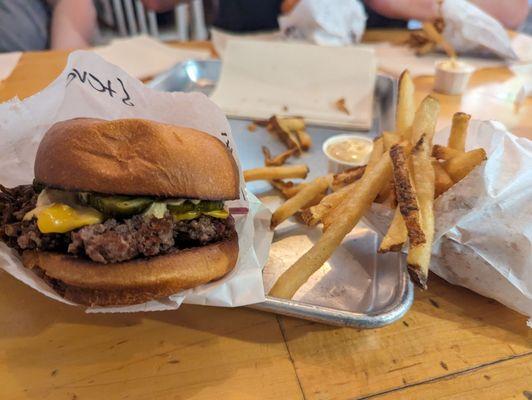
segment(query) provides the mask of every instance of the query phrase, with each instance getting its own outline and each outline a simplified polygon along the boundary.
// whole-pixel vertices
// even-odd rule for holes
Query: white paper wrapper
[[[532,141],[517,137],[508,132],[502,124],[491,121],[472,121],[469,130],[466,149],[482,147],[487,151],[489,159],[435,201],[436,231],[430,270],[451,283],[462,286],[488,297],[495,299],[505,305],[532,318]],[[376,203],[368,217],[372,224],[384,234],[393,214]],[[435,136],[435,143],[446,144],[449,133],[448,128]]]
[[[92,52],[76,51],[70,55],[66,68],[54,82],[41,92],[23,101],[15,99],[0,105],[0,132],[2,139],[0,146],[0,182],[6,186],[12,186],[31,183],[33,178],[33,164],[39,143],[45,131],[55,122],[76,117],[93,117],[105,119],[132,118],[141,118],[198,129],[219,138],[236,154],[236,147],[231,135],[229,124],[223,112],[202,93],[162,93],[148,88],[116,66],[108,63]],[[126,312],[177,309],[182,302],[220,306],[238,306],[264,301],[264,292],[262,278],[262,268],[265,263],[272,238],[269,228],[271,213],[251,194],[246,191],[238,158],[235,156],[241,176],[241,199],[229,203],[230,207],[249,207],[248,214],[234,216],[239,240],[240,251],[237,264],[233,271],[221,280],[180,293],[163,300],[127,307],[89,308],[93,312]],[[32,272],[23,267],[16,253],[1,242],[0,247],[0,267],[18,279],[44,294],[59,301],[71,304],[60,297]]]
[[[473,52],[488,53],[494,54],[504,59],[514,60],[518,57],[512,48],[510,39],[504,27],[494,18],[489,15],[467,0],[445,0],[442,6],[442,16],[445,22],[445,27],[443,35],[453,46],[460,53],[469,53]]]
[[[335,0],[332,5],[330,0],[301,0],[288,15],[279,17],[279,23],[280,29],[284,36],[291,39],[302,40],[321,45],[326,45],[341,46],[359,42],[365,29],[367,16],[361,3],[356,0]]]

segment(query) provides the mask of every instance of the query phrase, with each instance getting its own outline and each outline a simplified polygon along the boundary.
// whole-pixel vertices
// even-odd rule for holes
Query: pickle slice
[[[145,210],[153,203],[153,200],[148,198],[134,198],[123,196],[105,196],[91,195],[89,198],[89,204],[107,216],[118,217],[127,217],[133,215],[142,213]]]

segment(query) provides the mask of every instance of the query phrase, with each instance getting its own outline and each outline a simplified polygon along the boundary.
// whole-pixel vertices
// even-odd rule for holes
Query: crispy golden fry
[[[408,237],[408,234],[405,223],[400,211],[399,206],[395,210],[394,216],[386,234],[383,239],[380,246],[378,251],[381,253],[389,252],[390,251],[397,252],[401,250]]]
[[[391,179],[392,169],[391,162],[388,152],[381,157],[377,164],[358,181],[351,185],[356,185],[356,190],[351,190],[349,194],[338,208],[338,214],[329,228],[323,234],[313,247],[307,252],[279,278],[269,293],[272,297],[287,298],[292,298],[295,293],[308,279],[313,273],[319,269],[341,243],[343,239],[353,228],[368,209],[384,183]]]
[[[278,179],[295,178],[306,178],[309,170],[307,165],[302,164],[298,165],[294,165],[273,167],[265,167],[246,170],[244,172],[244,179],[246,182],[258,180],[266,180],[270,181]]]
[[[434,233],[434,214],[433,210],[435,177],[430,156],[430,146],[424,134],[414,148],[411,155],[412,175],[417,195],[421,216],[422,229],[426,240],[424,244],[418,246],[414,246],[410,243],[407,259],[408,268],[411,276],[422,288],[426,288]]]
[[[382,156],[384,152],[384,146],[383,139],[384,138],[380,137],[375,140],[373,144],[373,148],[367,165],[365,170],[369,170],[372,169],[375,164],[379,161]]]
[[[253,122],[252,122],[247,125],[247,130],[250,132],[255,132],[257,128],[257,124]]]
[[[383,136],[383,143],[384,151],[389,151],[391,147],[399,142],[401,138],[399,135],[392,133],[388,132],[384,132],[382,138]],[[382,203],[390,197],[392,191],[393,179],[392,179],[385,185],[384,185],[380,192],[375,201],[378,203]]]
[[[346,101],[343,97],[339,99],[334,103],[336,109],[348,115],[350,115],[350,113],[347,107],[346,106]]]
[[[284,164],[288,158],[297,153],[297,149],[295,148],[289,149],[273,157],[272,156],[270,150],[266,146],[262,146],[262,150],[264,157],[266,166],[280,166]]]
[[[392,147],[394,145],[400,142],[401,138],[399,134],[391,132],[384,131],[382,135],[383,139],[384,149],[384,151],[389,151]]]
[[[432,164],[434,169],[435,177],[435,198],[436,198],[453,186],[454,182],[442,166],[438,160],[432,158]]]
[[[312,139],[305,129],[305,128],[301,129],[296,129],[295,132],[298,138],[301,148],[306,151],[312,146]]]
[[[410,243],[411,246],[418,246],[425,243],[425,238],[424,233],[421,228],[421,218],[415,190],[411,182],[407,165],[407,160],[404,148],[400,145],[393,145],[390,151],[390,156],[392,160],[394,184],[397,202],[407,230]]]
[[[256,119],[251,122],[257,126],[264,127],[268,127],[270,120],[268,119]]]
[[[471,115],[462,112],[458,112],[453,115],[452,125],[450,135],[448,141],[448,147],[460,151],[464,153],[468,127]]]
[[[430,40],[441,46],[450,58],[456,59],[457,55],[455,50],[453,46],[448,42],[445,39],[439,31],[436,28],[433,23],[429,22],[424,22],[422,28]]]
[[[464,153],[446,146],[438,145],[437,144],[433,146],[432,156],[436,158],[437,159],[446,161],[451,159],[452,158],[462,154]]]
[[[291,181],[275,180],[271,180],[271,185],[280,191],[285,198],[291,198],[301,190],[306,184],[306,183],[295,184]]]
[[[332,179],[332,176],[323,176],[325,177],[320,177],[309,183],[304,187],[295,195],[289,199],[279,207],[275,211],[272,216],[271,225],[271,229],[273,229],[282,222],[306,206],[320,194],[326,191]]]
[[[455,183],[459,181],[469,174],[473,169],[487,159],[486,153],[484,149],[478,148],[480,149],[475,149],[452,158],[444,163],[443,162],[443,167]]]
[[[405,70],[401,75],[399,79],[397,104],[396,111],[396,132],[403,137],[405,137],[407,131],[411,126],[413,122],[415,113],[414,96],[415,89],[413,81],[408,70]]]
[[[439,113],[440,107],[439,101],[433,97],[427,95],[416,111],[412,127],[410,141],[413,145],[417,143],[424,133],[426,136],[426,140],[430,145],[435,132],[437,118]]]
[[[366,166],[359,166],[357,167],[350,168],[344,171],[334,175],[331,187],[333,191],[337,191],[343,187],[356,181],[360,179],[364,173]]]
[[[348,194],[352,189],[359,181],[355,181],[355,182],[348,185],[333,193],[326,195],[318,204],[311,207],[307,209],[302,212],[301,217],[304,223],[309,226],[314,226],[321,222],[329,212],[335,208],[345,199]]]
[[[272,116],[269,121],[268,126],[269,131],[275,133],[285,144],[289,148],[296,148],[299,150],[308,150],[312,144],[312,140],[306,131],[304,120],[300,117],[286,117]]]

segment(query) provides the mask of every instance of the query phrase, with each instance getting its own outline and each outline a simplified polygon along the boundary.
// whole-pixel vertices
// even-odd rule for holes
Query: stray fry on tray
[[[448,141],[448,147],[460,151],[464,153],[468,126],[471,117],[469,114],[458,112],[453,115],[453,117],[450,135]]]
[[[289,149],[273,157],[272,156],[270,150],[266,146],[262,146],[262,150],[264,157],[266,167],[267,166],[280,166],[285,164],[286,160],[296,153],[298,152],[296,148]]]
[[[289,199],[273,212],[271,223],[271,229],[273,229],[282,222],[304,208],[319,195],[324,193],[330,185],[333,176],[327,175],[329,176],[320,177],[305,185],[299,192]]]
[[[421,216],[421,222],[423,233],[425,237],[425,243],[417,246],[410,242],[407,258],[408,269],[412,277],[422,288],[426,288],[434,233],[434,213],[433,206],[434,202],[435,180],[434,172],[430,156],[430,147],[426,135],[422,136],[412,151],[411,157],[412,173],[417,195]]]
[[[252,122],[247,125],[247,130],[250,132],[255,132],[257,128],[257,124],[253,122]]]
[[[270,132],[275,133],[288,148],[297,148],[299,151],[304,150],[308,150],[312,144],[312,140],[306,131],[305,124],[303,118],[297,117],[285,117],[273,116],[269,119],[268,128]]]
[[[425,237],[421,227],[421,220],[419,208],[415,190],[410,180],[409,173],[407,166],[407,158],[405,152],[404,147],[400,145],[394,145],[390,151],[390,156],[392,160],[393,169],[394,185],[398,207],[404,220],[411,246],[418,246],[425,243]]]
[[[275,180],[270,181],[271,185],[281,192],[285,198],[291,198],[301,190],[307,184],[305,183],[295,184],[291,181]]]
[[[265,180],[270,181],[278,179],[295,178],[306,178],[309,170],[307,165],[302,164],[298,165],[292,165],[272,167],[264,167],[246,170],[244,172],[244,179],[246,182],[258,180]]]
[[[336,108],[337,109],[341,112],[346,113],[344,114],[350,115],[350,113],[346,106],[346,102],[345,98],[339,98],[334,104]]]
[[[351,231],[371,205],[383,185],[391,178],[392,172],[391,160],[388,153],[385,153],[376,165],[358,181],[351,185],[356,185],[356,189],[349,190],[349,194],[338,207],[338,212],[329,228],[323,234],[314,246],[308,251],[293,265],[281,275],[274,285],[269,294],[275,297],[290,299],[295,293],[308,279],[314,272],[318,270],[340,244],[345,236]]]
[[[480,149],[475,149],[452,158],[444,163],[443,167],[455,183],[460,181],[466,176],[477,166],[487,159],[486,153],[484,149],[478,148]]]

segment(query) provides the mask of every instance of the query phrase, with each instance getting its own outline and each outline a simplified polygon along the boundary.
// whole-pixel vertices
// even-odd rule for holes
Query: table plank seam
[[[364,400],[373,399],[388,394],[401,391],[412,387],[419,386],[436,382],[452,379],[456,377],[464,375],[495,365],[530,356],[532,356],[532,351],[531,351],[517,355],[512,355],[501,359],[488,362],[469,368],[444,375],[428,379],[423,381],[415,382],[398,387],[386,390],[361,397],[352,398],[351,400]]]
[[[300,379],[295,365],[295,362],[292,356],[289,346],[288,347],[287,337],[284,326],[282,320],[282,316],[277,315],[276,318],[282,336],[286,351],[287,351],[289,359],[293,367],[294,373],[296,377],[297,382],[300,389],[303,400],[306,400],[306,396]]]

